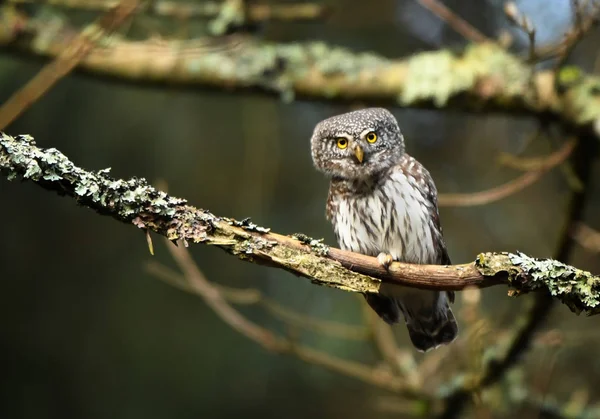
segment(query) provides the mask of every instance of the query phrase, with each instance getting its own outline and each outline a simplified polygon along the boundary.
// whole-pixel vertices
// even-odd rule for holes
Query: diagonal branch
[[[305,330],[331,337],[348,340],[363,341],[367,339],[370,331],[365,326],[348,324],[311,317],[291,310],[264,295],[260,290],[253,288],[240,289],[226,286],[216,283],[211,283],[227,302],[234,305],[260,305],[271,315],[284,323],[288,327]],[[146,267],[146,271],[161,280],[170,285],[189,293],[197,294],[182,275],[157,262],[149,262]]]
[[[487,287],[504,283],[513,288],[513,295],[543,289],[568,305],[573,312],[600,313],[600,277],[550,259],[535,259],[519,253],[481,253],[473,263],[449,266],[429,265],[417,265],[394,262],[387,271],[378,263],[376,258],[328,247],[321,242],[300,234],[285,236],[274,233],[247,220],[239,221],[213,215],[208,211],[191,206],[183,199],[173,197],[150,186],[144,178],[114,179],[108,175],[109,169],[91,172],[78,167],[58,150],[38,148],[30,136],[11,137],[0,133],[0,172],[10,179],[30,180],[46,189],[74,198],[78,203],[119,220],[162,235],[172,241],[179,240],[216,246],[245,261],[276,267],[310,279],[315,283],[353,292],[378,293],[382,281],[418,288],[446,290],[460,290],[468,286]]]
[[[531,185],[541,178],[546,172],[566,160],[572,152],[576,144],[576,138],[571,138],[557,151],[548,156],[523,161],[519,164],[526,167],[527,172],[519,177],[499,186],[484,191],[473,193],[440,194],[438,201],[439,206],[470,206],[483,205],[498,201],[522,190]],[[516,159],[512,157],[511,163],[514,164]]]
[[[245,317],[228,303],[218,288],[206,280],[193,261],[187,250],[182,247],[169,246],[168,249],[184,274],[188,286],[191,291],[201,297],[205,302],[216,314],[220,318],[237,332],[272,352],[294,355],[305,362],[320,365],[330,370],[359,379],[377,387],[401,394],[409,398],[423,398],[424,396],[413,389],[409,388],[402,380],[390,374],[382,374],[373,367],[357,362],[334,357],[326,353],[307,346],[298,344],[255,323]]]
[[[38,74],[0,106],[0,129],[4,129],[20,115],[39,99],[55,84],[74,69],[95,47],[96,42],[117,29],[127,19],[132,15],[137,5],[137,0],[125,0],[115,5],[93,23],[88,26],[79,34],[71,39],[56,56],[53,61],[45,66]]]
[[[458,33],[467,39],[473,42],[489,42],[490,40],[477,29],[452,11],[438,0],[418,0],[421,5],[429,10],[436,15]]]

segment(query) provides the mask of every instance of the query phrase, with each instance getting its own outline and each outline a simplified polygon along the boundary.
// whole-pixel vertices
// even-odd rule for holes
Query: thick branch
[[[243,260],[278,267],[310,279],[315,283],[354,292],[377,293],[382,281],[413,287],[429,289],[459,290],[469,286],[486,287],[504,283],[509,285],[515,294],[545,289],[576,312],[598,313],[600,304],[600,277],[550,259],[535,259],[519,253],[481,253],[473,263],[449,266],[409,264],[394,262],[388,271],[381,267],[375,258],[329,247],[304,235],[283,236],[256,225],[248,220],[238,221],[213,215],[208,211],[191,206],[183,199],[173,197],[150,186],[144,178],[114,179],[108,175],[109,169],[91,172],[76,166],[57,149],[39,149],[30,136],[13,137],[0,133],[0,171],[10,179],[30,180],[47,189],[75,198],[78,203],[119,220],[162,235],[173,241],[177,240],[214,245]]]
[[[567,68],[556,76],[553,71],[534,72],[532,67],[492,42],[470,45],[459,53],[443,50],[422,53],[400,59],[389,59],[373,53],[360,53],[321,42],[281,44],[264,42],[246,37],[237,37],[238,41],[214,47],[215,40],[169,41],[129,41],[114,36],[99,44],[80,64],[80,68],[95,73],[137,82],[193,86],[210,86],[225,89],[256,89],[279,94],[287,101],[297,95],[323,99],[360,99],[392,102],[406,107],[463,108],[481,110],[498,110],[543,115],[551,113],[564,122],[580,126],[589,124],[600,131],[600,108],[597,97],[600,78],[581,74],[577,69]],[[0,43],[35,56],[56,57],[75,35],[70,26],[57,27],[41,19],[16,18],[9,14],[0,12],[0,25],[5,27]]]

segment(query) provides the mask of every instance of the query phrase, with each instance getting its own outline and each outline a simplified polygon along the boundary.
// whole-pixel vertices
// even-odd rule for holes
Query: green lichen
[[[250,216],[240,221],[229,219],[225,220],[231,225],[242,228],[248,231],[253,231],[261,233],[266,233],[270,232],[270,228],[261,227],[251,221]]]
[[[315,239],[310,237],[305,234],[301,233],[296,233],[292,235],[292,239],[293,238],[309,246],[310,246],[311,250],[318,255],[323,256],[327,256],[329,252],[329,246],[323,243],[324,239]]]
[[[409,105],[419,102],[431,101],[437,107],[444,107],[450,99],[460,94],[470,93],[477,96],[477,89],[485,85],[487,92],[479,96],[484,97],[489,94],[490,98],[507,103],[516,98],[523,100],[523,94],[528,91],[527,86],[530,73],[527,66],[494,43],[484,43],[468,46],[463,54],[458,56],[447,50],[443,50],[418,54],[408,59],[408,73],[404,83],[404,88],[398,97],[399,103],[403,105]]]
[[[209,23],[209,32],[215,36],[220,36],[224,34],[233,27],[238,27],[244,23],[245,17],[243,5],[241,1],[225,1],[221,6],[220,10],[216,18]]]
[[[93,72],[139,82],[213,86],[226,89],[239,88],[257,89],[278,94],[284,102],[290,102],[300,94],[320,98],[340,98],[356,100],[396,101],[404,106],[442,107],[451,106],[473,109],[497,109],[508,112],[516,111],[541,116],[550,112],[561,122],[594,128],[596,135],[600,139],[600,79],[573,67],[564,67],[555,79],[554,70],[543,70],[527,64],[517,56],[511,54],[495,42],[469,44],[459,55],[449,49],[420,53],[408,58],[389,59],[373,52],[358,52],[320,42],[291,43],[287,44],[264,42],[252,36],[243,37],[231,42],[182,41],[178,40],[164,41],[158,45],[145,41],[129,41],[117,36],[96,39],[103,51],[91,51],[92,58],[80,63],[81,67]],[[68,25],[49,16],[38,16],[28,37],[13,46],[38,56],[55,56],[65,43],[74,36]],[[118,52],[122,47],[139,49],[138,59],[151,66],[154,55],[178,61],[178,71],[169,71],[164,65],[140,74],[134,61],[129,68],[101,58],[113,50]],[[212,33],[223,34],[233,27],[246,24],[241,1],[224,2],[219,8],[219,15],[211,24]],[[13,37],[0,34],[0,45],[6,46]]]
[[[240,221],[217,217],[208,211],[188,205],[184,199],[173,197],[152,187],[143,178],[115,179],[109,176],[109,169],[87,171],[75,165],[63,154],[55,149],[44,149],[37,147],[30,136],[12,137],[0,132],[0,172],[10,179],[31,180],[44,188],[74,198],[79,203],[118,220],[134,224],[139,228],[151,230],[173,240],[201,242],[218,246],[241,259],[269,263],[309,278],[316,283],[354,292],[377,293],[381,284],[380,280],[345,269],[339,262],[323,257],[329,253],[329,248],[321,241],[299,233],[292,236],[296,239],[308,245],[310,249],[287,246],[274,240],[268,235],[269,229],[258,226],[248,219]],[[553,260],[534,259],[520,253],[485,253],[478,256],[476,266],[484,276],[504,275],[515,290],[526,292],[544,288],[571,308],[574,312],[593,314],[600,312],[600,278],[591,274]]]
[[[552,296],[556,297],[569,307],[572,311],[578,314],[584,312],[589,315],[598,314],[600,310],[600,277],[594,275],[587,271],[581,270],[552,259],[536,259],[519,252],[508,255],[511,262],[522,270],[522,274],[518,278],[519,286],[530,289],[547,288]]]
[[[563,94],[564,99],[561,111],[567,117],[580,125],[591,123],[600,120],[600,77],[588,75],[583,77],[581,70],[570,67],[559,72],[558,83],[558,89],[565,92]]]
[[[255,224],[248,218],[240,221],[218,217],[208,211],[187,205],[185,200],[173,197],[150,186],[144,178],[116,179],[109,176],[109,169],[91,172],[76,166],[64,155],[55,149],[39,149],[30,136],[11,137],[0,132],[0,172],[10,178],[30,180],[47,189],[75,198],[79,203],[95,210],[99,213],[163,235],[173,241],[179,240],[205,243],[219,247],[243,260],[270,264],[309,278],[315,283],[354,292],[373,293],[379,292],[380,280],[345,269],[339,262],[323,257],[329,250],[320,240],[311,239],[304,235],[296,235],[310,246],[310,250],[285,246],[271,239],[267,234],[270,230]]]
[[[132,178],[127,180],[115,179],[109,176],[110,169],[95,171],[88,171],[76,166],[63,154],[54,148],[44,149],[36,147],[35,142],[30,136],[18,136],[14,138],[0,132],[0,171],[6,175],[8,179],[21,179],[34,181],[48,189],[54,190],[61,194],[72,195],[80,204],[93,208],[102,213],[110,212],[113,217],[125,222],[134,222],[139,227],[146,228],[145,220],[151,223],[152,219],[170,218],[175,215],[179,207],[186,204],[186,200],[173,197],[150,186],[144,178]],[[173,239],[180,234],[172,234]]]
[[[472,81],[470,80],[465,83],[459,82],[458,84],[453,77],[453,67],[455,60],[452,54],[448,51],[441,51],[437,52],[424,53],[416,55],[408,60],[408,79],[405,87],[399,97],[400,104],[407,105],[414,102],[432,100],[435,106],[440,107],[446,104],[450,97],[468,87]]]
[[[566,66],[561,68],[557,75],[557,80],[559,84],[564,87],[570,86],[580,82],[584,80],[584,74],[580,68],[575,66]]]
[[[508,283],[513,291],[513,295],[540,290],[546,290],[553,296],[569,307],[572,311],[578,314],[583,312],[589,315],[600,314],[600,277],[594,275],[589,272],[581,270],[552,259],[539,259],[530,257],[520,252],[515,253],[483,253],[478,256],[475,263],[478,270],[485,276],[494,276],[501,275],[506,276]]]
[[[295,96],[295,83],[316,70],[325,77],[341,75],[349,81],[358,80],[359,75],[365,71],[375,71],[389,65],[391,61],[370,53],[357,54],[344,48],[330,46],[322,42],[281,44],[255,43],[249,42],[232,54],[228,49],[211,51],[187,61],[188,69],[194,73],[211,74],[219,79],[231,81],[240,86],[249,87],[258,87],[271,91],[278,92],[284,101],[292,101]],[[340,93],[337,89],[327,91],[328,97],[333,97]]]

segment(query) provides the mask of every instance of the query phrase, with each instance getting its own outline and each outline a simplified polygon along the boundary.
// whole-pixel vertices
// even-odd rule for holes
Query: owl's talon
[[[377,257],[378,261],[382,267],[383,266],[387,271],[393,260],[393,259],[392,255],[387,253],[382,252],[380,253],[379,253]]]

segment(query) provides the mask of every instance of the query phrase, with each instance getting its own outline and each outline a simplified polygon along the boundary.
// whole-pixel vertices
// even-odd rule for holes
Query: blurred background
[[[423,416],[418,403],[409,402],[390,391],[291,355],[271,353],[230,328],[199,298],[160,281],[146,269],[151,260],[178,269],[161,237],[154,237],[155,255],[150,256],[144,233],[27,183],[11,182],[0,177],[0,348],[3,362],[0,397],[0,418],[280,418],[374,418]],[[76,72],[63,79],[5,130],[10,134],[31,134],[41,147],[56,147],[81,167],[92,170],[110,167],[115,178],[140,177],[218,215],[251,219],[281,234],[300,232],[336,245],[324,212],[328,181],[312,167],[309,142],[314,125],[324,118],[374,103],[297,99],[288,104],[274,96],[257,93],[135,84]],[[417,110],[388,106],[400,122],[409,151],[431,171],[440,193],[479,192],[510,181],[521,173],[497,163],[501,152],[524,156],[544,156],[554,151],[553,142],[534,138],[540,122],[528,116],[439,110]],[[240,312],[262,326],[341,359],[352,360],[385,372],[380,349],[371,337],[372,324],[366,320],[361,296],[316,286],[283,271],[241,262],[216,248],[195,245],[189,251],[208,280],[231,287],[258,289],[268,299],[304,316],[352,326],[356,336],[343,338],[291,325],[261,305],[239,305]],[[583,407],[600,401],[600,361],[597,356],[599,317],[577,317],[557,303],[514,369],[479,397],[475,409],[466,410],[460,417],[543,417],[536,408],[518,403],[511,391],[531,388],[544,399]],[[522,251],[535,257],[553,257],[565,228],[566,212],[572,192],[564,165],[547,173],[533,185],[502,200],[480,206],[439,208],[449,252],[454,263],[467,263],[482,251]],[[442,48],[460,48],[469,42],[416,0],[328,1],[330,16],[311,22],[274,22],[259,26],[259,37],[276,42],[316,40],[394,58]],[[458,294],[455,308],[462,330],[457,344],[426,355],[413,352],[403,325],[392,329],[401,354],[412,363],[430,362],[435,383],[449,381],[459,372],[475,368],[482,357],[517,326],[533,297],[508,298],[505,286]],[[506,19],[502,1],[453,1],[443,4],[491,38],[510,33],[515,51],[527,50],[527,36]],[[539,44],[557,43],[572,24],[570,0],[522,0],[515,3],[536,24]],[[45,62],[5,50],[0,56],[0,102],[4,102],[40,70]],[[593,74],[600,33],[592,29],[569,57],[569,62]],[[596,214],[600,211],[600,167],[594,163],[584,217],[591,228],[600,228]],[[574,243],[568,262],[582,269],[600,271],[599,255]],[[177,23],[136,15],[132,31],[177,30]],[[75,22],[91,22],[99,13],[28,6],[31,12],[63,15]]]

